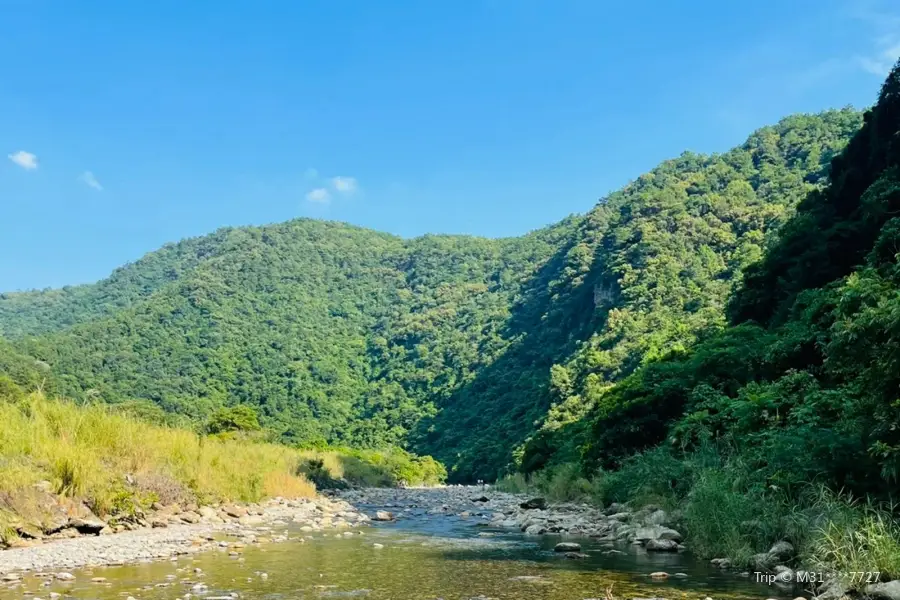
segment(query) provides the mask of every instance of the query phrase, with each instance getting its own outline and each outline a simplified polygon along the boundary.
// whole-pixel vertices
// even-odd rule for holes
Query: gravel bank
[[[277,499],[257,505],[227,507],[196,523],[168,524],[156,519],[154,526],[116,533],[49,540],[42,543],[0,551],[0,579],[14,584],[23,572],[62,571],[54,574],[58,578],[67,579],[67,569],[140,562],[201,552],[225,545],[237,553],[246,546],[287,540],[284,528],[290,521],[306,532],[357,527],[368,522],[369,518],[344,501],[321,497],[314,499],[287,500]]]

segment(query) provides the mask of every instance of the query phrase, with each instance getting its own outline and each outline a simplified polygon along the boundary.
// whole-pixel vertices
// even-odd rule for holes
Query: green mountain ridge
[[[681,482],[682,492],[704,482],[686,466],[696,458],[714,448],[723,463],[717,467],[735,479],[717,481],[718,488],[772,504],[771,489],[795,501],[815,481],[859,497],[896,498],[900,473],[900,222],[900,68],[899,62],[884,84],[874,107],[864,115],[864,124],[832,164],[830,185],[807,195],[761,259],[748,267],[728,306],[729,324],[686,351],[674,352],[625,379],[596,402],[592,414],[557,437],[576,436],[584,443],[584,470],[630,468],[636,455],[653,456],[662,475]]]
[[[302,220],[262,227],[231,228],[166,246],[93,285],[0,295],[0,370],[29,385],[44,385],[63,395],[118,403],[142,401],[194,420],[205,420],[218,406],[245,403],[258,408],[262,423],[289,444],[336,443],[367,447],[394,444],[433,455],[449,466],[453,480],[495,477],[517,461],[528,471],[581,451],[566,432],[603,402],[609,387],[655,359],[687,349],[726,324],[725,305],[744,268],[762,258],[768,240],[803,199],[826,183],[829,164],[863,123],[860,113],[847,109],[814,115],[796,115],[752,134],[744,144],[722,155],[686,154],[664,163],[599,203],[592,211],[518,238],[492,239],[434,234],[408,240],[338,223]]]

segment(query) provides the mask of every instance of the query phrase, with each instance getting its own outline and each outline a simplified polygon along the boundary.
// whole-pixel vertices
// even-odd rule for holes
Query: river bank
[[[15,583],[26,572],[39,572],[134,563],[222,549],[239,554],[245,547],[288,540],[285,528],[291,523],[300,533],[311,533],[326,530],[350,530],[364,524],[370,519],[345,501],[321,497],[290,500],[280,498],[256,504],[229,504],[216,507],[204,506],[188,511],[174,505],[163,507],[126,529],[121,525],[112,528],[97,520],[92,533],[86,530],[80,533],[75,527],[67,527],[63,537],[34,540],[19,547],[0,551],[0,577],[8,583]],[[65,580],[71,575],[65,572],[47,575]],[[87,523],[85,519],[78,518],[74,523]]]

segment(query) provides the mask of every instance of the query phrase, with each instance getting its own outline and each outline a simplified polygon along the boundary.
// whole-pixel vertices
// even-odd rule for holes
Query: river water
[[[471,520],[454,517],[435,518],[422,511],[411,511],[395,523],[378,523],[345,535],[336,532],[304,534],[287,526],[291,541],[244,548],[238,557],[223,549],[173,560],[77,571],[75,582],[55,582],[43,588],[36,578],[29,578],[25,588],[0,591],[0,600],[29,598],[47,600],[53,592],[72,598],[153,600],[234,598],[277,600],[357,597],[374,600],[406,600],[492,598],[499,600],[574,600],[604,598],[609,588],[616,599],[661,598],[672,600],[794,598],[794,590],[754,583],[752,579],[714,569],[686,554],[649,554],[639,549],[623,548],[625,555],[601,555],[602,548],[592,540],[567,537],[565,541],[579,541],[589,559],[568,559],[552,550],[560,538],[552,536],[533,537],[475,526]],[[665,571],[673,576],[664,581],[651,581],[650,572]],[[106,578],[104,583],[91,582],[96,577]],[[378,507],[366,506],[371,515]]]

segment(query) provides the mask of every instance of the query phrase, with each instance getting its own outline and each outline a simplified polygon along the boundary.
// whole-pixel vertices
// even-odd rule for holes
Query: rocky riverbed
[[[340,497],[351,504],[359,506],[375,505],[396,509],[392,514],[393,518],[403,519],[405,515],[425,513],[434,516],[454,516],[492,527],[518,530],[528,535],[551,534],[593,538],[608,545],[611,552],[617,552],[614,547],[621,544],[637,544],[651,552],[676,552],[685,550],[680,533],[671,526],[674,517],[656,506],[647,506],[634,511],[616,503],[602,510],[592,505],[577,503],[548,504],[543,498],[504,493],[485,487],[444,487],[446,488],[388,490],[384,489],[351,490],[341,493]]]
[[[370,519],[344,500],[319,497],[314,499],[287,500],[279,498],[258,504],[188,507],[173,505],[159,507],[152,514],[129,527],[117,526],[118,532],[95,517],[95,525],[91,530],[79,529],[75,526],[89,517],[74,517],[66,523],[74,523],[59,530],[67,534],[27,540],[13,548],[0,551],[0,579],[9,584],[17,582],[24,572],[58,571],[54,573],[44,573],[48,579],[67,579],[72,576],[66,569],[107,565],[118,565],[173,557],[218,549],[237,555],[246,547],[288,540],[286,529],[289,523],[303,535],[330,529],[347,532],[364,524]]]
[[[424,513],[431,516],[448,516],[471,520],[477,525],[518,531],[528,536],[563,536],[554,549],[569,558],[587,558],[579,544],[565,541],[565,537],[589,538],[606,548],[600,553],[610,555],[625,555],[630,546],[650,553],[681,553],[688,549],[683,543],[683,537],[676,527],[680,516],[651,505],[635,508],[615,503],[603,508],[581,503],[565,503],[549,504],[542,498],[501,492],[485,486],[390,490],[382,489],[353,490],[344,492],[339,496],[356,506],[379,506],[394,509],[389,518],[402,519]],[[816,581],[822,574],[813,574],[786,566],[796,561],[794,548],[787,541],[779,541],[768,550],[753,557],[753,570],[735,571],[736,576],[751,578],[761,577],[784,592],[804,588],[798,582],[810,581],[818,600],[839,600],[847,594],[847,586],[836,580]],[[900,600],[900,581],[869,585],[866,593],[883,600]],[[717,569],[731,570],[731,560],[725,557],[711,559],[710,564]],[[684,574],[659,571],[648,574],[653,579],[666,579]]]
[[[103,522],[83,507],[66,509],[70,514],[64,519],[59,516],[51,533],[34,532],[14,548],[0,551],[0,578],[7,589],[16,587],[25,577],[42,577],[47,584],[76,576],[69,572],[84,567],[141,563],[217,550],[240,562],[244,551],[277,541],[314,542],[324,537],[352,537],[362,534],[360,527],[374,523],[394,523],[401,528],[427,527],[433,536],[443,522],[483,529],[481,536],[492,536],[491,531],[509,531],[512,535],[540,540],[562,559],[585,560],[597,556],[628,558],[636,553],[663,557],[687,551],[678,528],[678,516],[653,505],[636,508],[613,504],[604,508],[578,503],[550,504],[540,498],[500,492],[489,487],[448,487],[432,488],[347,490],[309,499],[275,499],[260,504],[209,506],[154,505],[153,510],[126,520]],[[794,562],[793,547],[781,541],[755,558],[756,570],[773,575],[771,583],[781,586],[782,597],[798,576],[787,564]],[[847,591],[834,581],[816,589],[821,600],[838,600]],[[684,573],[659,570],[645,574],[654,581],[688,576]],[[711,560],[712,570],[730,571],[730,563],[726,557]],[[886,600],[900,600],[900,594],[889,596],[883,586],[870,590]],[[383,542],[370,541],[373,551],[384,547]],[[733,572],[735,577],[750,577],[750,573]]]

